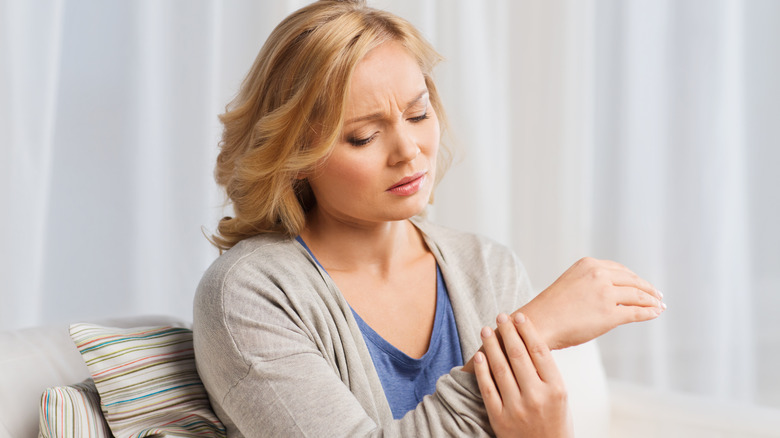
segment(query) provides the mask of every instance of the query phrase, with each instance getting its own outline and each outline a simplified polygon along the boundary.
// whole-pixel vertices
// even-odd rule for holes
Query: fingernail
[[[526,321],[526,317],[521,313],[516,313],[514,316],[514,321],[519,324],[524,322]]]
[[[663,299],[664,295],[660,290],[656,289],[657,294]]]
[[[481,334],[483,338],[487,338],[491,336],[492,332],[492,331],[489,327],[485,327],[481,330]]]
[[[665,311],[667,307],[667,305],[666,304],[662,302],[661,305],[661,306]]]
[[[501,324],[506,322],[508,320],[508,316],[507,315],[502,313],[497,316],[497,323]]]
[[[484,359],[484,357],[482,353],[481,352],[477,352],[474,358],[475,362],[480,364],[483,363]]]

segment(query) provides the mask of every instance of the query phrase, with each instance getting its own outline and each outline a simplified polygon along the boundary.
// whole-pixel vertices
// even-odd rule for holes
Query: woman
[[[233,204],[235,216],[222,219],[213,242],[225,251],[204,275],[195,300],[194,333],[198,368],[216,412],[232,436],[419,436],[472,435],[571,436],[565,390],[548,350],[583,343],[623,323],[653,319],[663,310],[659,291],[618,263],[583,258],[534,299],[525,270],[509,250],[487,239],[438,227],[421,218],[445,163],[438,146],[445,116],[430,72],[440,57],[409,23],[391,14],[367,8],[359,1],[319,1],[288,16],[270,35],[236,97],[222,118],[225,128],[215,176]]]

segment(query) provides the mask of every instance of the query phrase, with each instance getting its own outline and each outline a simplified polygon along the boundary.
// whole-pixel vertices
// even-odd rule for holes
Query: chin
[[[389,220],[396,221],[405,220],[421,214],[425,212],[428,204],[426,197],[426,202],[421,203],[417,203],[414,205],[409,205],[404,208],[395,209],[394,211],[388,212]]]

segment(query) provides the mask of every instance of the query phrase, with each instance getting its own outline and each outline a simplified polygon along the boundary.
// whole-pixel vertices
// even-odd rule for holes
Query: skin
[[[438,118],[429,102],[424,78],[414,58],[398,43],[390,40],[369,52],[356,68],[351,81],[342,135],[329,156],[307,177],[318,205],[309,212],[302,236],[356,312],[382,337],[410,357],[419,358],[427,352],[434,320],[436,293],[435,261],[417,229],[407,219],[423,211],[432,193],[440,132]],[[619,263],[587,258],[580,260],[536,298],[510,315],[499,315],[498,330],[483,329],[483,347],[462,369],[476,374],[491,423],[498,436],[515,435],[553,437],[572,436],[564,385],[548,350],[584,343],[622,324],[656,318],[664,308],[659,291]],[[403,190],[389,190],[404,178],[425,175]]]
[[[424,78],[415,60],[397,42],[387,42],[369,52],[356,68],[350,87],[342,136],[327,159],[308,178],[318,204],[307,217],[307,224],[301,235],[333,279],[348,302],[375,331],[397,348],[413,358],[422,357],[427,350],[434,321],[436,293],[435,261],[416,228],[407,220],[424,209],[432,192],[440,137],[440,127],[434,109],[430,104]],[[387,190],[403,179],[421,172],[425,174],[417,191],[413,194],[401,195]]]
[[[527,317],[518,311],[511,319],[505,314],[498,315],[496,332],[485,326],[481,333],[485,352],[477,352],[474,357],[475,372],[493,430],[498,437],[515,436],[554,437],[573,437],[573,426],[568,407],[565,385],[548,347]]]

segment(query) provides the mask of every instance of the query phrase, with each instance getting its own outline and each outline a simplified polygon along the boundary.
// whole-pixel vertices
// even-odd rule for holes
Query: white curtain
[[[529,1],[494,3],[477,9],[469,3],[451,7],[448,24],[440,24],[437,43],[449,60],[441,76],[457,135],[464,146],[464,162],[447,177],[437,195],[436,220],[454,227],[477,230],[509,244],[520,254],[539,290],[546,286],[584,254],[621,261],[665,291],[669,310],[657,321],[617,329],[599,341],[608,377],[717,398],[780,407],[780,319],[774,316],[780,294],[780,176],[773,170],[780,162],[780,3],[774,1],[706,0],[664,1],[609,1]],[[441,37],[449,29],[455,37]]]
[[[774,170],[780,162],[780,3],[773,0],[497,0],[488,2],[385,0],[368,3],[397,12],[418,26],[447,59],[436,72],[450,118],[458,160],[439,189],[433,215],[437,222],[490,236],[516,249],[540,291],[576,260],[585,255],[619,260],[664,290],[669,309],[658,321],[617,329],[599,342],[608,376],[663,388],[780,407],[780,320],[773,313],[780,305],[780,178]],[[304,2],[137,1],[0,0],[0,325],[2,329],[107,316],[158,313],[190,318],[192,295],[202,272],[218,254],[203,238],[226,212],[211,176],[220,129],[216,116],[230,99],[273,25]]]

